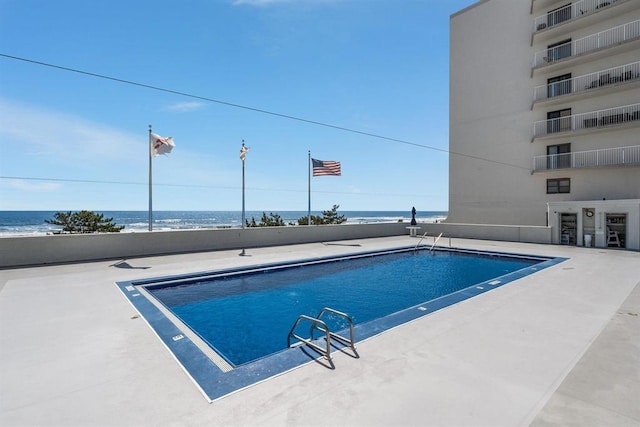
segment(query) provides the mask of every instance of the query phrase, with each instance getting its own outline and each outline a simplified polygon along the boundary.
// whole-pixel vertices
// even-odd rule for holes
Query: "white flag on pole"
[[[155,156],[162,155],[170,153],[175,146],[174,142],[172,137],[163,137],[158,135],[154,133],[150,133],[150,147],[152,155]]]
[[[243,143],[241,150],[240,149],[240,154],[239,156],[242,161],[244,161],[246,157],[247,152],[249,151],[249,147],[246,147]]]

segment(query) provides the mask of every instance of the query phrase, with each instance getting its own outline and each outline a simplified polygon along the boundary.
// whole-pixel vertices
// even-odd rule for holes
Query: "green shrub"
[[[91,211],[83,210],[78,212],[58,212],[54,214],[54,218],[50,220],[45,220],[46,223],[64,227],[61,230],[67,233],[85,233],[108,232],[120,232],[126,226],[118,226],[112,222],[114,218],[104,218],[104,214],[98,214]]]

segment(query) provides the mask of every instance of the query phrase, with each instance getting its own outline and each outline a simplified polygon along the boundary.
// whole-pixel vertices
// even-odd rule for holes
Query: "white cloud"
[[[204,108],[205,104],[201,102],[197,102],[193,101],[194,102],[180,102],[166,107],[166,110],[174,112],[188,112],[198,110]]]
[[[49,182],[43,181],[29,181],[21,179],[11,179],[6,181],[8,187],[14,189],[22,191],[33,192],[52,192],[58,190],[62,186],[58,183]]]
[[[145,143],[146,137],[144,130],[137,136],[100,123],[94,122],[75,115],[41,108],[0,99],[0,135],[5,143],[19,144],[24,150],[26,155],[39,156],[54,156],[59,159],[74,162],[85,162],[89,159],[101,158],[122,160],[126,159],[132,148]]]

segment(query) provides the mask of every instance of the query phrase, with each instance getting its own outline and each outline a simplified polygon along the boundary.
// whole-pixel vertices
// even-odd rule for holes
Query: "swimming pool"
[[[348,314],[354,321],[356,341],[360,341],[393,327],[502,285],[560,261],[555,259],[507,254],[454,250],[416,251],[412,248],[402,248],[391,251],[358,253],[348,257],[318,258],[283,264],[274,264],[173,277],[116,283],[210,400],[310,361],[320,355],[303,346],[291,349],[287,347],[287,335],[299,315],[316,316],[323,307],[330,307]],[[330,329],[340,331],[349,327],[343,318],[331,319]]]

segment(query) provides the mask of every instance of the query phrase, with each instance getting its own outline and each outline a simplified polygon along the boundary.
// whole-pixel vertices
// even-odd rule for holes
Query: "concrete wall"
[[[607,237],[607,227],[613,227],[617,232],[618,228],[607,223],[607,216],[611,214],[622,214],[626,216],[626,223],[624,227],[624,248],[634,250],[640,250],[640,199],[633,200],[604,200],[561,202],[549,203],[549,225],[555,230],[552,235],[552,243],[557,244],[561,243],[562,228],[561,223],[561,214],[576,214],[576,231],[577,245],[582,247],[585,243],[584,235],[592,235],[592,246],[597,247],[608,248]],[[586,214],[590,210],[593,214],[590,218]]]
[[[489,0],[450,18],[450,128],[449,147],[452,153],[449,157],[449,213],[447,221],[455,223],[531,225],[544,226],[546,222],[545,178],[531,174],[530,167],[536,148],[531,142],[533,120],[531,108],[533,88],[531,73],[532,52],[530,47],[532,22],[533,18],[530,14],[531,0]]]
[[[571,1],[488,0],[480,2],[452,16],[450,24],[450,98],[449,214],[447,221],[458,223],[547,225],[546,206],[548,202],[612,199],[636,199],[640,197],[640,167],[562,168],[531,174],[533,157],[546,155],[549,146],[571,143],[571,152],[577,152],[638,145],[638,124],[560,133],[532,140],[534,122],[547,119],[547,113],[569,108],[574,115],[638,103],[638,86],[615,85],[533,104],[534,87],[547,84],[548,79],[567,74],[577,77],[638,61],[638,42],[628,43],[546,67],[532,68],[535,53],[545,51],[549,45],[569,39],[575,40],[640,19],[640,0],[612,3],[611,7],[547,30],[533,37],[534,19]],[[570,193],[546,194],[547,179],[570,178],[571,184]]]
[[[378,224],[351,224],[304,227],[272,227],[240,229],[189,230],[132,233],[120,233],[73,235],[56,235],[0,238],[0,268],[111,259],[120,259],[134,257],[245,248],[369,238],[408,235],[407,223],[382,223]],[[428,232],[430,237],[444,233],[445,238],[450,237],[540,243],[551,243],[551,230],[546,227],[506,226],[467,224],[421,223],[418,236]],[[445,239],[438,244],[447,244]],[[433,240],[427,237],[426,242]],[[408,240],[408,246],[413,242]]]
[[[383,223],[379,224],[350,224],[304,227],[270,227],[239,229],[186,230],[130,233],[78,234],[74,235],[55,235],[0,238],[0,268],[21,266],[109,259],[119,259],[132,257],[258,247],[390,236],[407,234],[406,223]]]
[[[479,224],[445,223],[440,223],[436,224],[427,224],[426,230],[429,236],[436,236],[443,232],[443,240],[448,237],[474,239],[505,241],[546,244],[551,243],[552,231],[551,227],[539,226],[507,225]],[[432,241],[432,237],[428,237],[427,242]],[[421,229],[420,234],[424,233],[425,229]],[[443,245],[442,240],[438,244]]]

